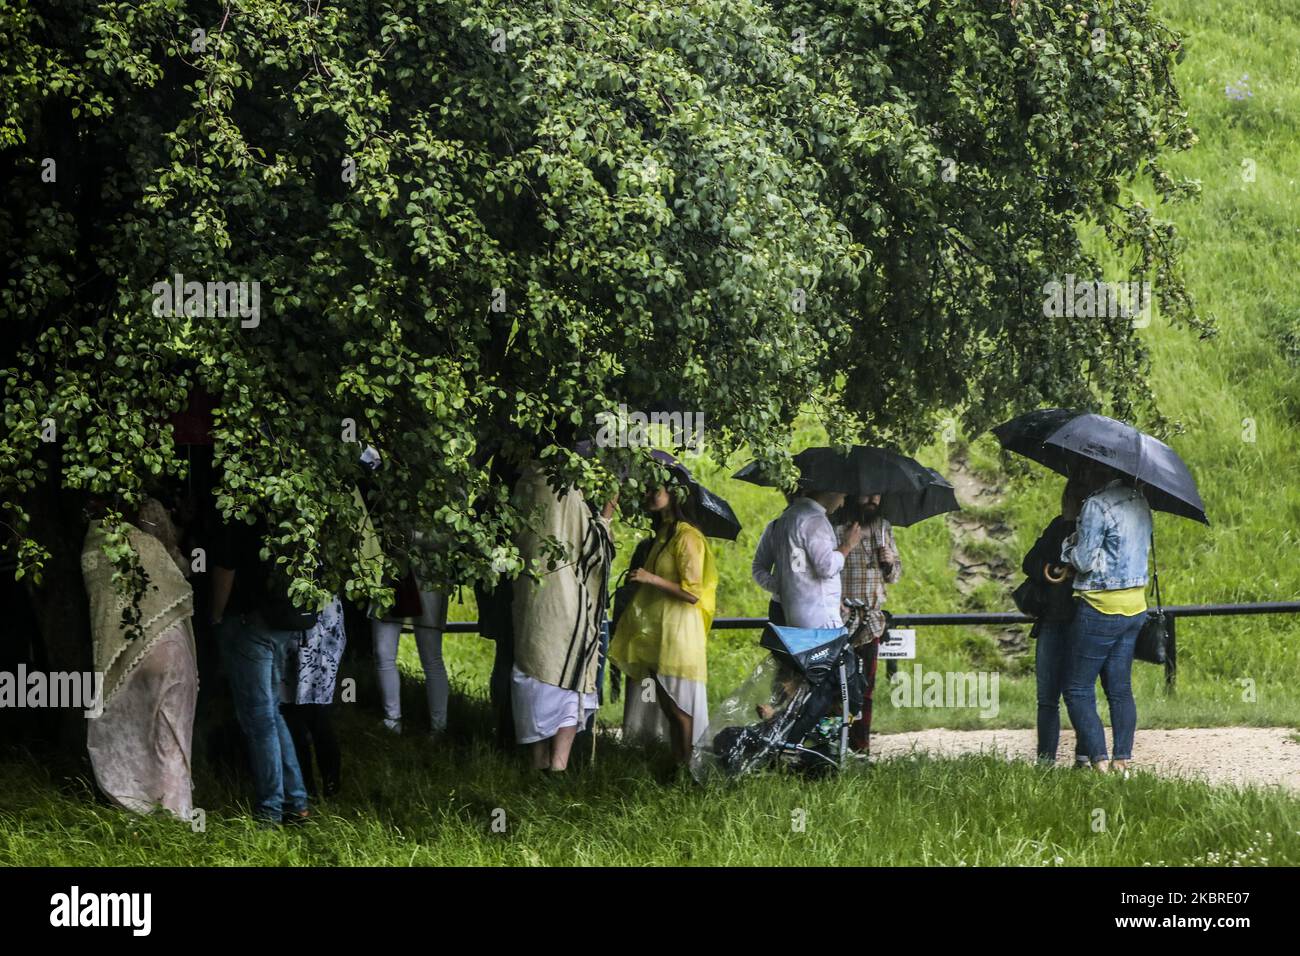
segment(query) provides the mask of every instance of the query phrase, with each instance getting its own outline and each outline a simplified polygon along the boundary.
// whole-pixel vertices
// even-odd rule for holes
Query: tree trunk
[[[50,552],[39,587],[29,582],[28,590],[37,624],[37,638],[34,649],[37,659],[33,664],[48,672],[85,672],[93,668],[88,602],[83,583],[80,558],[85,532],[85,524],[76,495],[62,490],[51,482],[36,489],[26,502],[31,518],[31,536]],[[41,721],[42,735],[62,752],[75,759],[83,758],[86,736],[85,719],[81,710],[69,708],[48,711],[49,719]]]

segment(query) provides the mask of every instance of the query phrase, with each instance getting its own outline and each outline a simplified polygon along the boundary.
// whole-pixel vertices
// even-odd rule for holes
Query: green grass
[[[486,747],[486,712],[481,702],[455,697],[452,717],[460,733],[452,744],[439,747],[413,736],[396,740],[379,731],[377,716],[354,706],[340,708],[348,760],[344,792],[321,808],[314,825],[294,830],[260,831],[247,816],[239,783],[199,767],[195,800],[207,814],[203,833],[165,817],[139,818],[96,803],[84,779],[63,782],[34,759],[9,762],[0,791],[0,865],[789,865],[807,863],[869,865],[1201,865],[1227,861],[1244,865],[1300,864],[1300,799],[1277,790],[1225,788],[1136,774],[1129,781],[984,757],[947,761],[905,757],[817,782],[766,774],[732,785],[702,788],[687,779],[664,781],[661,755],[644,755],[602,739],[593,763],[587,756],[564,778],[533,776],[514,758]],[[418,687],[409,686],[407,706],[418,707]]]

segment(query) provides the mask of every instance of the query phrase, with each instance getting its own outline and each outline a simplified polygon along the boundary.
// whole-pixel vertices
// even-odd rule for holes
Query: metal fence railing
[[[1176,683],[1177,660],[1176,618],[1300,613],[1300,601],[1227,604],[1167,605],[1162,608],[1171,621],[1165,668],[1167,686],[1172,688]],[[900,614],[892,616],[892,627],[970,626],[990,626],[1024,624],[1032,624],[1034,619],[1018,612],[965,612],[942,614]],[[711,627],[715,630],[761,630],[768,622],[766,618],[716,618]],[[465,622],[449,622],[446,631],[456,633],[478,633],[478,621]]]

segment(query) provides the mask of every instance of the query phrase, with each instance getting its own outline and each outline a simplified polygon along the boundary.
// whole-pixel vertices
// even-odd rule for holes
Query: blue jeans
[[[280,689],[287,655],[300,638],[300,632],[272,630],[255,614],[230,617],[223,621],[218,632],[227,673],[231,686],[237,718],[247,741],[255,788],[254,817],[278,823],[286,811],[298,812],[307,809],[307,794],[289,729],[280,712]]]
[[[1108,759],[1104,728],[1096,709],[1095,682],[1101,676],[1108,703],[1112,727],[1114,760],[1131,760],[1137,713],[1131,685],[1131,675],[1136,639],[1146,618],[1145,613],[1130,616],[1103,614],[1081,599],[1073,621],[1064,695],[1070,719],[1078,738],[1078,749],[1094,761]]]
[[[1071,619],[1044,620],[1039,626],[1035,656],[1037,703],[1037,756],[1040,762],[1055,764],[1060,734],[1060,704],[1064,689],[1069,659]],[[1076,742],[1076,760],[1084,753]]]

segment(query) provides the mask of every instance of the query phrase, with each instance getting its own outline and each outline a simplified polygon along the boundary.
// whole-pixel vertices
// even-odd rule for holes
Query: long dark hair
[[[674,524],[678,522],[684,522],[698,528],[698,510],[695,503],[695,495],[691,485],[673,472],[672,477],[665,487],[669,501],[664,511],[651,513],[651,526],[656,533],[666,524]]]

